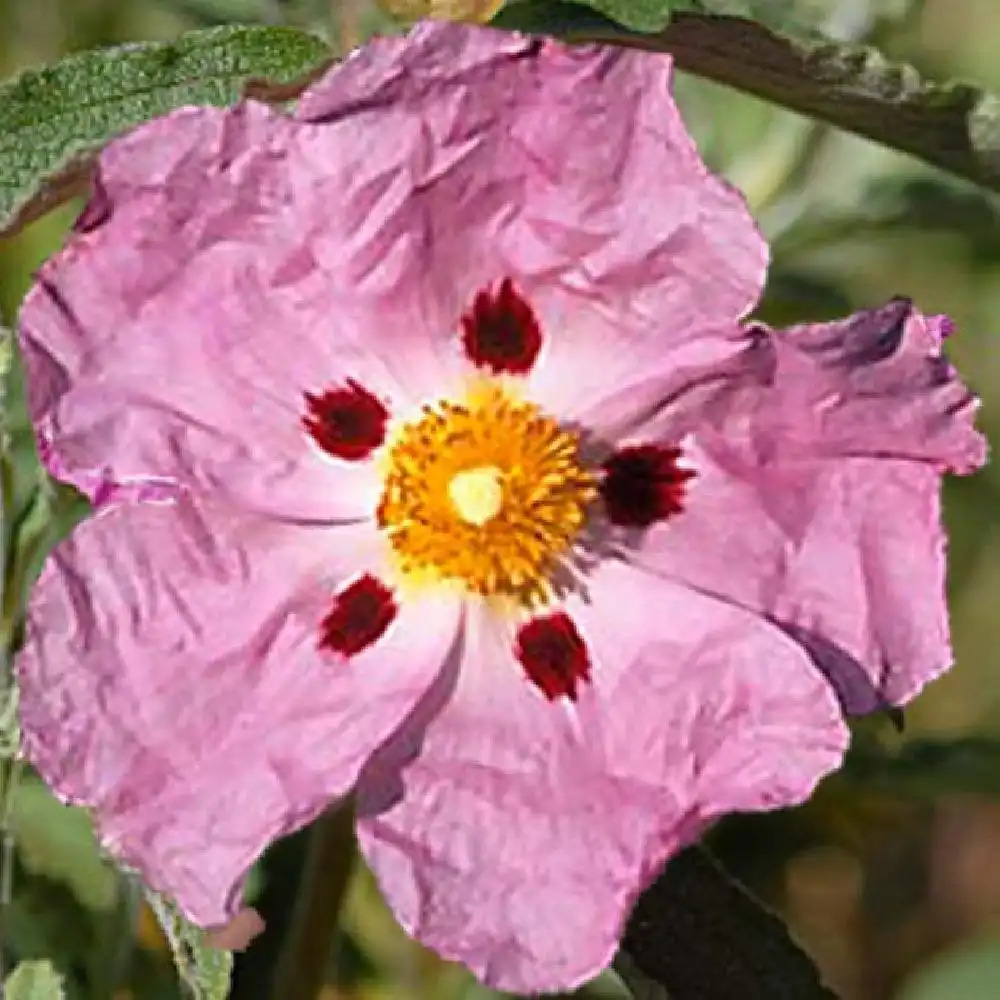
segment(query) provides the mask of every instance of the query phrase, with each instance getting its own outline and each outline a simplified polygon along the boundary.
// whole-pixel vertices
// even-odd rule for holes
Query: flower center
[[[495,465],[458,472],[452,479],[448,487],[449,498],[460,517],[474,525],[481,526],[493,518],[500,512],[503,502],[503,474]]]
[[[388,449],[386,475],[376,520],[386,532],[403,572],[407,577],[458,581],[475,594],[509,596],[528,607],[544,604],[551,594],[551,576],[584,525],[589,505],[596,495],[596,478],[580,462],[577,435],[564,429],[532,403],[514,399],[493,383],[475,389],[464,402],[443,401],[424,408],[423,416],[398,430]]]

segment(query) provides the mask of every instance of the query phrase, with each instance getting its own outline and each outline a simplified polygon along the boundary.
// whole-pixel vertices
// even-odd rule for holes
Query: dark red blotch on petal
[[[343,459],[356,460],[365,458],[384,442],[389,413],[386,408],[375,396],[354,380],[348,379],[345,387],[328,390],[320,394],[304,393],[308,411],[302,419],[302,424],[320,446],[330,454]]]
[[[578,681],[590,681],[590,662],[587,648],[572,619],[562,611],[549,615],[535,617],[520,628],[517,635],[515,653],[530,680],[552,701],[561,695],[576,701]]]
[[[497,291],[483,290],[477,293],[471,308],[462,318],[462,342],[467,355],[475,365],[490,369],[493,374],[525,374],[531,369],[541,348],[541,328],[529,303],[516,290],[511,279],[505,278]]]
[[[603,465],[604,477],[600,485],[600,491],[609,521],[616,525],[645,528],[681,511],[685,483],[695,475],[693,471],[680,468],[676,463],[682,452],[679,448],[656,445],[641,445],[622,448],[610,456]]]
[[[335,596],[334,606],[322,622],[320,646],[346,656],[354,655],[376,642],[384,633],[394,618],[398,609],[390,589],[375,577],[366,573]]]

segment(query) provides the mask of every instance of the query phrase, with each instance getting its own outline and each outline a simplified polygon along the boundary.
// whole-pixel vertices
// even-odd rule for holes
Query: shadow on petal
[[[427,727],[440,713],[450,700],[456,687],[465,650],[465,625],[463,620],[436,679],[396,730],[375,752],[363,769],[357,783],[357,817],[371,817],[389,810],[399,801],[403,794],[402,772],[420,753]]]
[[[877,684],[862,664],[841,647],[820,633],[796,624],[771,617],[771,621],[804,648],[816,666],[832,685],[845,715],[854,716],[865,715],[880,711],[893,715],[894,707],[885,698],[882,692],[889,665],[883,665],[882,674]]]

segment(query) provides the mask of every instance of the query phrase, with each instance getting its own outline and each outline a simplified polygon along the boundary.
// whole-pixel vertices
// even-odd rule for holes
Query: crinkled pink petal
[[[760,332],[772,357],[773,378],[765,385],[746,382],[723,423],[694,433],[685,446],[686,462],[698,471],[686,490],[685,512],[632,539],[634,561],[666,577],[683,581],[772,617],[808,648],[837,687],[849,712],[862,712],[907,701],[952,663],[944,588],[946,565],[939,496],[941,474],[947,469],[965,474],[982,464],[986,444],[972,426],[977,402],[940,353],[940,318],[925,318],[903,301],[835,323]],[[654,421],[644,432],[651,437],[660,432]]]
[[[888,457],[926,462],[939,471],[969,473],[983,464],[986,451],[984,438],[972,428],[979,401],[960,379],[941,350],[947,317],[927,317],[917,311],[908,300],[898,299],[881,308],[865,311],[835,323],[807,324],[773,332],[770,341],[776,356],[776,392],[759,395],[749,442],[759,461],[790,462],[799,458],[859,456]]]
[[[33,416],[67,470],[105,470],[114,482],[155,475],[227,493],[239,506],[293,519],[338,521],[371,507],[374,487],[368,466],[340,462],[331,486],[331,462],[301,431],[302,394],[355,378],[388,402],[392,411],[455,392],[470,362],[461,356],[458,322],[478,291],[510,277],[542,321],[544,346],[530,385],[533,398],[556,413],[570,400],[597,399],[648,368],[648,359],[697,330],[736,320],[753,305],[761,288],[768,253],[739,195],[706,171],[670,97],[670,58],[612,48],[577,48],[471,26],[439,24],[418,27],[409,38],[376,41],[331,71],[303,97],[294,120],[250,101],[230,110],[186,108],[152,122],[109,145],[101,156],[95,197],[66,249],[45,265],[23,308],[19,326],[30,377]]]
[[[172,894],[190,917],[202,925],[224,924],[238,912],[243,874],[271,840],[302,825],[338,796],[348,792],[369,755],[399,724],[437,675],[453,641],[458,621],[457,601],[408,602],[381,641],[349,660],[318,650],[319,627],[338,585],[377,556],[375,532],[366,528],[292,528],[185,497],[173,504],[119,505],[86,522],[56,550],[31,598],[27,644],[17,660],[25,751],[48,783],[63,799],[90,807],[102,839],[121,859],[137,867],[151,886]]]
[[[99,161],[104,218],[44,265],[21,311],[19,326],[36,427],[51,445],[51,457],[65,478],[99,475],[118,483],[152,475],[228,495],[242,507],[286,518],[334,522],[370,515],[377,496],[377,480],[369,464],[339,462],[322,452],[301,426],[305,391],[320,391],[353,376],[387,398],[398,388],[351,321],[341,275],[323,273],[303,238],[303,213],[314,216],[316,205],[298,205],[293,192],[310,171],[293,152],[303,128],[251,102],[231,111],[188,108],[154,121],[109,146]]]
[[[583,683],[576,703],[548,701],[526,678],[513,656],[511,631],[485,615],[469,614],[461,665],[450,700],[419,740],[401,746],[401,760],[384,753],[359,784],[359,837],[365,854],[403,928],[446,957],[463,961],[490,986],[532,995],[581,983],[607,965],[615,951],[630,905],[668,857],[723,812],[778,808],[805,800],[820,777],[839,765],[848,738],[833,691],[799,645],[752,613],[613,562],[604,564],[588,582],[589,599],[571,598],[566,606],[591,652],[592,684]]]
[[[320,125],[332,157],[345,148],[356,151],[355,175],[365,180],[364,205],[375,225],[368,250],[373,264],[360,275],[381,295],[396,334],[419,327],[439,338],[446,353],[458,318],[480,288],[509,276],[538,312],[545,338],[542,357],[531,377],[531,397],[557,411],[569,387],[579,395],[604,392],[619,381],[618,365],[644,366],[641,349],[654,343],[661,351],[694,329],[738,319],[760,294],[768,253],[740,195],[706,170],[670,96],[672,69],[669,57],[605,47],[580,47],[457,24],[420,24],[406,39],[380,39],[360,50],[302,96],[296,116]],[[587,156],[567,155],[573,148],[587,148]]]
[[[656,436],[680,440],[684,435],[716,423],[731,407],[731,398],[747,384],[760,385],[770,380],[772,361],[760,347],[760,335],[734,323],[724,327],[693,331],[683,341],[661,345],[650,344],[626,357],[605,351],[600,357],[575,359],[567,365],[567,374],[547,397],[549,411],[586,429],[589,436],[605,447],[612,447],[640,431],[648,436],[651,427]],[[599,375],[587,373],[591,363],[604,368],[609,383],[602,394],[586,395],[574,391],[573,386],[599,382]]]
[[[179,488],[175,480],[162,477],[134,477],[118,482],[112,479],[108,469],[69,469],[44,435],[38,435],[37,444],[39,459],[51,476],[58,480],[70,483],[86,497],[97,510],[122,502],[169,502],[177,498]]]

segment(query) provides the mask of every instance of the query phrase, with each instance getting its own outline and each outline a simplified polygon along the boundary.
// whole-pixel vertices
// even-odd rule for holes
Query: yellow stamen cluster
[[[581,465],[578,438],[531,403],[514,399],[495,384],[478,390],[461,403],[446,401],[424,408],[423,417],[402,427],[389,444],[383,493],[377,511],[378,525],[386,531],[404,575],[418,579],[457,580],[475,594],[508,596],[529,607],[544,603],[551,593],[551,576],[584,524],[588,506],[596,494],[596,478]]]

